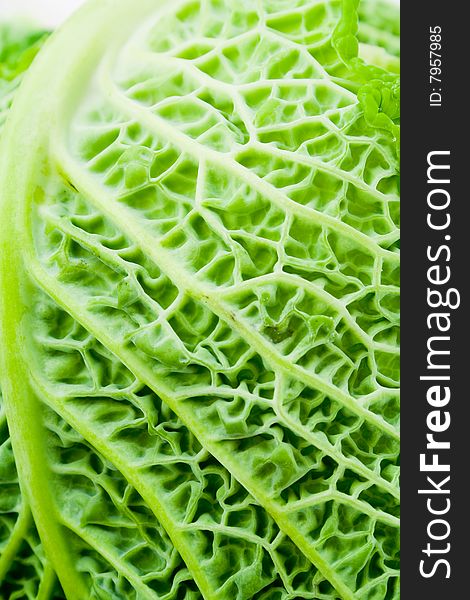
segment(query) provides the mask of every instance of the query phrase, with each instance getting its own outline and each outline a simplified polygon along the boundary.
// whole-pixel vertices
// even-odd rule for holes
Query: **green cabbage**
[[[175,2],[94,0],[75,16],[40,53],[16,100],[2,139],[0,280],[4,406],[0,443],[0,597],[91,599],[384,600],[399,599],[398,385],[399,381],[398,82],[393,61],[358,59],[356,2],[349,0],[205,0]],[[392,57],[394,45],[365,35],[361,24],[358,39]]]
[[[26,25],[18,24],[0,24],[0,129],[3,127],[15,93],[26,71],[47,37],[46,33]]]
[[[50,562],[44,554],[28,504],[22,498],[3,403],[2,392],[0,388],[0,598],[12,600],[32,600],[36,598],[50,598],[53,593],[57,592],[57,579]],[[2,129],[17,89],[31,63],[47,37],[47,33],[34,27],[21,23],[0,24],[0,133]]]
[[[359,7],[359,25],[358,38],[360,42],[381,47],[391,55],[396,57],[400,57],[400,28],[399,7],[398,3],[391,0],[361,0]]]

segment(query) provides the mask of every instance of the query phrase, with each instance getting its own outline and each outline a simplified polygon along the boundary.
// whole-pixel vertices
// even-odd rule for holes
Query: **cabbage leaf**
[[[0,486],[2,558],[6,575],[0,591],[9,597],[62,598],[54,578],[56,573],[66,598],[294,600],[386,600],[399,598],[399,432],[398,79],[387,63],[368,65],[358,55],[356,2],[350,0],[174,1],[94,0],[68,22],[41,52],[17,97],[2,140],[0,280],[4,406]],[[21,553],[32,574],[14,578]],[[24,592],[13,592],[15,578]]]

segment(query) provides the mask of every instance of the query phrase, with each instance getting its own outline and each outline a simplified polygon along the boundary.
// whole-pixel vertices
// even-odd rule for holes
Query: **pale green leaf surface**
[[[399,304],[397,109],[396,75],[357,60],[355,3],[346,1],[186,2],[166,3],[96,0],[91,3],[57,34],[36,62],[15,106],[4,140],[2,205],[1,308],[6,409],[19,475],[44,546],[31,543],[39,581],[48,563],[58,576],[67,598],[251,599],[398,600]],[[23,505],[5,423],[5,499]],[[21,508],[8,508],[4,539],[10,544]]]
[[[398,57],[400,56],[400,8],[398,3],[391,0],[361,0],[359,7],[359,27],[358,38],[360,42],[381,47],[391,55]]]
[[[0,24],[0,130],[3,126],[15,93],[26,71],[39,50],[43,44],[46,37],[45,33],[25,25],[13,23],[14,24]]]
[[[12,600],[32,600],[36,598],[60,598],[57,582],[54,571],[44,555],[29,506],[21,492],[3,402],[2,392],[0,388],[0,598]],[[27,25],[16,23],[0,24],[0,132],[3,127],[15,93],[26,71],[47,37],[45,33]]]

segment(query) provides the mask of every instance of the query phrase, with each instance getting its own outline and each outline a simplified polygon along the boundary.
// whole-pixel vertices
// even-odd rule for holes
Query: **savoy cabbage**
[[[15,93],[25,73],[39,50],[42,46],[47,36],[46,32],[37,29],[28,25],[27,24],[0,24],[0,131],[3,126],[10,108]]]
[[[5,397],[0,419],[0,598],[89,599],[388,600],[399,598],[398,386],[399,382],[398,93],[396,8],[366,0],[358,12],[354,0],[185,0],[169,3],[146,0],[93,0],[47,43],[23,84],[2,137],[0,259],[2,350],[2,385]],[[0,47],[0,89],[5,115],[12,95],[44,37],[28,34]]]

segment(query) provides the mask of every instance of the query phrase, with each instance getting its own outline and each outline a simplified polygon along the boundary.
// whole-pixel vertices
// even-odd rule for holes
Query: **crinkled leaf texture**
[[[359,29],[358,38],[360,42],[379,47],[384,49],[389,54],[396,57],[400,57],[400,33],[399,2],[391,0],[361,0],[359,7]]]
[[[377,63],[373,68],[358,58],[356,2],[349,0],[175,0],[93,0],[56,34],[35,62],[19,94],[4,133],[1,169],[1,293],[3,418],[1,434],[0,515],[3,570],[0,594],[13,598],[61,598],[55,574],[67,599],[396,600],[399,596],[398,387],[399,383],[398,97],[396,76]],[[22,585],[40,586],[15,597],[12,573],[34,571]]]

